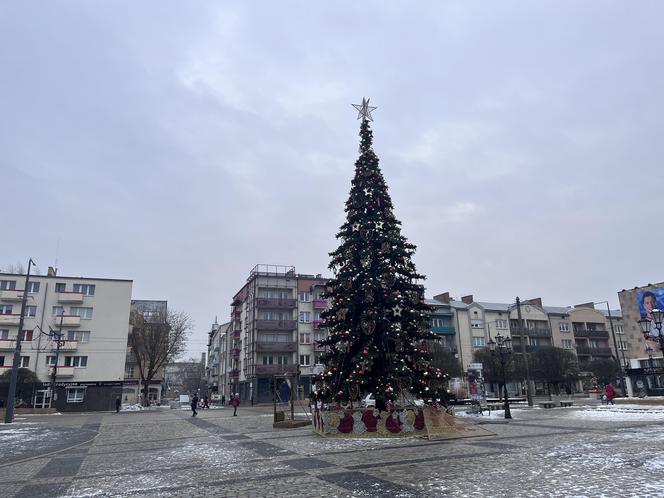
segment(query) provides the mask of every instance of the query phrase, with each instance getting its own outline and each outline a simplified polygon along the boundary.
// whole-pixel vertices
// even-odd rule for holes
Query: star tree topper
[[[371,114],[371,112],[378,107],[373,106],[369,106],[369,99],[363,98],[362,104],[352,104],[352,106],[356,108],[359,112],[358,113],[358,119],[365,119],[369,121],[373,121]]]

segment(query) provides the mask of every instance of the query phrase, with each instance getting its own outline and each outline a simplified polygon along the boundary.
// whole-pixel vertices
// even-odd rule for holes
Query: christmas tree
[[[419,283],[425,276],[418,274],[412,259],[416,247],[401,235],[400,223],[395,217],[387,186],[379,166],[379,160],[372,148],[373,137],[370,124],[372,108],[364,98],[361,105],[354,105],[360,112],[361,123],[359,157],[355,164],[355,173],[346,207],[347,218],[336,236],[342,244],[332,253],[329,267],[335,276],[329,281],[325,297],[330,300],[330,308],[321,315],[330,337],[320,343],[327,351],[323,358],[326,370],[320,377],[314,396],[327,401],[331,399],[344,402],[356,400],[372,393],[380,409],[389,401],[412,397],[433,398],[446,379],[441,371],[431,366],[425,341],[437,339],[429,327],[429,309],[424,300],[424,287]]]

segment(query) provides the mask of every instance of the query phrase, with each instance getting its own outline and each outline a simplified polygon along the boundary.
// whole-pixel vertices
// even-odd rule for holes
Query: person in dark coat
[[[234,407],[234,411],[233,416],[237,416],[237,407],[239,406],[240,402],[240,400],[239,393],[236,393],[233,398],[231,402],[232,406]]]
[[[197,414],[197,408],[199,400],[198,396],[195,393],[191,401],[192,415],[192,417],[195,417]]]
[[[115,403],[116,413],[119,413],[121,405],[121,400],[119,396],[117,398],[116,396]]]
[[[206,394],[203,399],[203,409],[207,408],[207,409],[211,408],[209,406],[208,400],[208,396]]]
[[[225,394],[222,394],[221,401],[221,405],[224,406],[226,401],[226,399]]]

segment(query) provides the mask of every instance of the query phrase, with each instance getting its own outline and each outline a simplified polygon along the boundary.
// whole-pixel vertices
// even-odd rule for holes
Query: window
[[[473,337],[472,339],[473,347],[484,347],[485,345],[485,338],[483,337]]]
[[[539,338],[535,337],[528,337],[528,345],[531,346],[539,346]]]
[[[71,310],[71,315],[80,317],[83,319],[91,319],[93,315],[93,308],[91,307],[72,307]]]
[[[46,365],[49,366],[55,366],[56,364],[56,356],[46,356]]]
[[[277,357],[278,363],[280,365],[286,365],[289,363],[288,359],[288,355],[281,355]]]
[[[125,366],[125,370],[124,377],[127,378],[134,378],[134,367],[132,366]]]
[[[300,365],[305,366],[309,366],[310,364],[310,355],[306,354],[302,354],[301,356],[300,354]]]
[[[85,387],[71,387],[67,389],[67,403],[81,402],[84,400],[85,392]]]
[[[275,311],[263,311],[261,317],[262,319],[269,320],[291,320],[292,316],[291,312]]]
[[[315,332],[314,336],[314,340],[317,342],[319,342],[326,339],[326,333],[323,331],[319,331],[321,332]]]
[[[562,341],[562,345],[563,349],[573,349],[573,341],[570,339],[563,339]]]
[[[56,283],[55,286],[55,292],[58,293],[62,293],[66,292],[66,284],[64,283]]]
[[[20,365],[18,365],[22,368],[29,368],[30,358],[29,356],[21,356],[20,361]]]
[[[621,340],[618,341],[618,346],[620,350],[627,350],[628,348],[628,346],[626,342]]]
[[[299,322],[302,323],[309,323],[311,320],[311,312],[303,311],[299,313]]]
[[[27,305],[25,308],[25,317],[36,317],[37,307],[36,305]]]
[[[0,303],[0,314],[12,314],[12,309],[13,309],[11,305],[1,305]]]
[[[52,316],[57,316],[64,315],[64,307],[60,306],[53,306],[52,309]]]
[[[482,329],[483,327],[483,320],[471,319],[471,328],[478,329]]]
[[[589,343],[591,348],[596,348],[600,347],[599,341],[595,340],[590,340]]]
[[[64,366],[82,368],[87,367],[87,356],[65,356],[65,361]]]
[[[615,325],[615,332],[618,334],[624,334],[624,329],[622,324],[617,324],[619,325]]]
[[[4,366],[5,357],[4,356],[0,356],[0,366]]]
[[[323,365],[322,358],[325,353],[316,353],[315,356],[315,364],[319,365]]]
[[[495,321],[496,327],[498,329],[508,329],[507,320],[503,319],[499,319]]]
[[[598,330],[597,325],[596,323],[595,323],[590,322],[586,323],[586,329],[589,331],[594,331]]]
[[[273,365],[274,361],[274,357],[272,356],[263,355],[262,361],[263,365]]]
[[[321,312],[317,311],[315,312],[314,313],[314,321],[322,321]]]
[[[19,335],[21,341],[32,341],[33,337],[33,330],[23,330]]]
[[[311,300],[311,294],[308,292],[300,292],[298,296],[299,297],[299,301],[304,302],[310,302]]]
[[[15,290],[16,288],[16,281],[14,280],[0,280],[0,290]]]
[[[92,296],[95,294],[95,285],[93,284],[74,284],[73,287],[73,291],[76,293],[81,293],[85,295]]]
[[[562,332],[569,332],[570,330],[569,323],[567,322],[560,322],[559,325],[559,331]]]
[[[69,330],[67,333],[67,340],[73,341],[77,341],[81,343],[89,343],[90,339],[90,331]]]
[[[300,333],[300,343],[303,344],[310,344],[311,342],[311,333]]]
[[[7,329],[0,329],[0,340],[5,340],[9,339],[9,330]]]
[[[27,288],[28,293],[38,293],[40,288],[40,282],[38,282],[32,281],[28,283],[28,290]]]

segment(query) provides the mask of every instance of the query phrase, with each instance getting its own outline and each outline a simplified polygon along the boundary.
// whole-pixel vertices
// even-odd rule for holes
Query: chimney
[[[53,269],[55,268],[51,266],[49,266],[47,272],[47,276],[50,277],[55,277],[57,274],[57,269]]]
[[[583,303],[575,305],[574,304],[574,308],[586,308],[595,309],[594,303],[592,302],[588,302],[590,303]]]
[[[448,304],[450,303],[450,296],[449,292],[447,292],[434,296],[434,300],[435,300]]]
[[[463,296],[461,297],[461,301],[466,304],[472,304],[474,301],[472,293],[471,295]]]
[[[533,298],[526,301],[526,303],[542,307],[542,300],[539,296],[538,298]]]

